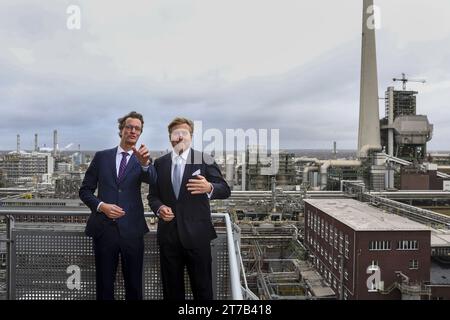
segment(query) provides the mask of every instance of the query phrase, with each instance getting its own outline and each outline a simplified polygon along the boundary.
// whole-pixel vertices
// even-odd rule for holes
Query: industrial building
[[[55,195],[57,198],[64,199],[64,198],[69,199],[77,199],[78,197],[79,189],[82,183],[84,177],[84,173],[73,172],[62,175],[61,173],[55,180]]]
[[[285,190],[295,190],[296,186],[301,184],[301,177],[297,173],[295,160],[295,156],[293,153],[281,152],[275,155],[260,154],[260,149],[256,146],[247,146],[245,153],[245,159],[241,165],[237,168],[237,183],[241,188],[241,190],[249,190],[262,191],[271,190],[274,183],[279,187]],[[276,172],[272,172],[272,168],[276,168]],[[267,157],[263,161],[262,157]]]
[[[305,199],[305,244],[313,258],[316,267],[343,299],[418,299],[422,296],[429,294],[429,290],[424,288],[424,284],[430,282],[431,233],[430,228],[400,216],[386,213],[365,203],[350,199]],[[379,272],[379,281],[371,280],[371,274]]]
[[[437,165],[428,163],[421,167],[413,166],[405,167],[401,168],[400,175],[400,190],[444,190],[444,181],[449,180],[438,176]]]
[[[21,180],[27,180],[27,178],[36,179],[36,182],[48,181],[48,179],[54,172],[54,157],[49,153],[32,152],[30,153],[22,151],[15,151],[3,156],[3,159],[0,159],[0,168],[6,176],[7,182],[13,184],[19,184]]]
[[[413,162],[414,161],[424,162],[427,154],[426,147],[427,142],[431,140],[433,129],[433,125],[429,123],[427,116],[423,115],[417,115],[416,99],[417,91],[407,91],[405,85],[403,90],[394,90],[394,87],[388,87],[386,94],[386,114],[384,118],[380,120],[381,136],[381,143],[387,154],[402,159]],[[406,84],[407,81],[413,81],[410,79],[406,79],[404,73],[402,81]]]
[[[4,188],[6,185],[6,174],[3,169],[0,169],[0,188]]]

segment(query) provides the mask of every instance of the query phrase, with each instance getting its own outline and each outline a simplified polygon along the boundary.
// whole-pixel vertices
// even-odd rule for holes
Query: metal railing
[[[0,241],[6,242],[6,299],[95,299],[95,271],[94,258],[92,250],[92,239],[84,235],[84,223],[44,223],[38,221],[47,217],[55,218],[88,217],[90,212],[84,209],[71,211],[55,210],[31,210],[3,208],[0,212],[0,217],[6,217],[6,238]],[[239,229],[231,220],[227,213],[212,213],[212,219],[225,227],[216,227],[218,237],[211,244],[214,299],[225,299],[242,300],[244,287],[241,287],[239,262],[241,259],[237,241]],[[162,299],[162,294],[159,267],[159,252],[156,240],[156,228],[151,228],[150,232],[145,235],[144,270],[144,299]],[[116,298],[122,299],[124,295],[123,281],[119,265],[116,281]],[[186,299],[192,298],[187,273],[185,277]],[[15,222],[16,218],[34,217],[35,222]],[[77,267],[81,268],[81,281],[77,283],[74,275]],[[145,213],[146,218],[155,218],[154,213]]]

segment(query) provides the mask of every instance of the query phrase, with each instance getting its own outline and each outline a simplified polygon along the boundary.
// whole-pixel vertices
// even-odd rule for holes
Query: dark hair
[[[123,138],[122,137],[121,132],[125,126],[126,121],[128,118],[132,118],[140,120],[141,124],[141,133],[143,132],[144,122],[142,114],[138,113],[134,111],[131,111],[126,115],[118,119],[119,127],[118,125],[119,131],[119,137]]]
[[[187,124],[190,128],[190,132],[192,136],[194,129],[194,123],[190,120],[186,118],[180,117],[178,117],[174,118],[168,126],[169,135],[174,127],[183,124]]]

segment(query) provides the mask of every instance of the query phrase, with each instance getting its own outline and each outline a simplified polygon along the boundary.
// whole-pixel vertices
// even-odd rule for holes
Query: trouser
[[[93,247],[95,256],[97,300],[114,300],[114,286],[120,254],[125,290],[125,300],[142,300],[143,296],[143,283],[142,279],[143,273],[143,266],[144,244],[143,236],[129,239],[120,236],[119,230],[116,222],[111,222],[105,226],[104,233],[99,237],[93,239]]]
[[[212,260],[210,242],[201,247],[193,249],[187,249],[182,246],[180,241],[177,238],[175,242],[160,244],[160,262],[164,299],[169,300],[185,300],[184,270],[186,266],[190,281],[194,300],[213,300],[212,276],[211,265]]]

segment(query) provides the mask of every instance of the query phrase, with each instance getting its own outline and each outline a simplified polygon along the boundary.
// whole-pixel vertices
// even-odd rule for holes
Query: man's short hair
[[[143,132],[144,122],[144,120],[142,114],[138,113],[135,111],[131,111],[126,115],[118,119],[119,136],[122,137],[121,131],[122,131],[125,126],[126,121],[128,118],[132,118],[140,120],[141,124],[141,133]]]
[[[192,136],[194,129],[194,123],[190,120],[186,118],[180,117],[176,117],[176,118],[172,120],[168,126],[168,131],[170,135],[174,127],[179,125],[186,124],[190,127],[190,132]]]

